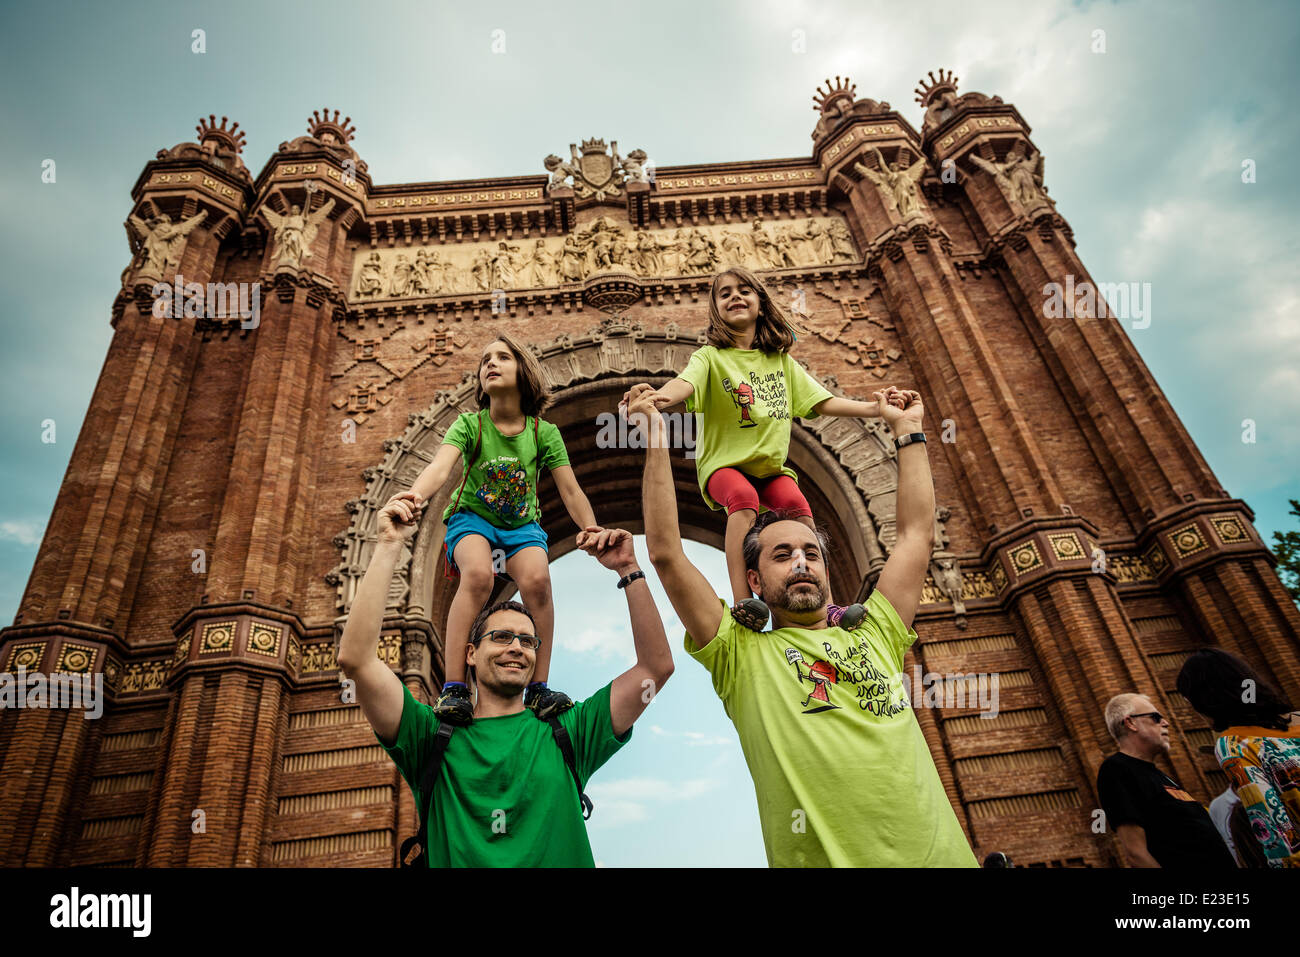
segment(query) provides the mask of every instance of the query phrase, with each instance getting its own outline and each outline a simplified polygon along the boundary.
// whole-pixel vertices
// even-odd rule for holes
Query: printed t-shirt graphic
[[[734,622],[724,600],[718,634],[701,649],[687,633],[684,648],[709,670],[716,691],[735,727],[754,783],[768,860],[771,866],[977,866],[944,788],[908,698],[903,673],[903,655],[917,637],[878,590],[867,600],[867,618],[856,630],[786,628],[758,634]]]
[[[539,519],[540,509],[537,497],[537,481],[541,466],[551,470],[570,464],[562,437],[556,425],[543,420],[538,423],[536,441],[532,417],[527,418],[524,430],[516,436],[503,436],[486,410],[481,413],[482,436],[478,455],[470,469],[460,496],[460,508],[472,510],[497,527],[515,528]],[[461,448],[463,460],[473,453],[480,417],[478,413],[462,413],[447,431],[443,443]],[[444,522],[457,508],[454,497],[443,514]]]
[[[1257,842],[1271,868],[1300,868],[1300,726],[1285,731],[1255,726],[1238,726],[1226,729],[1216,741],[1216,757],[1242,803]]]
[[[733,467],[750,476],[761,479],[784,473],[797,481],[797,474],[786,465],[789,449],[791,419],[817,417],[812,408],[831,395],[788,353],[765,353],[759,350],[719,349],[709,344],[696,350],[678,377],[690,383],[695,391],[686,400],[686,410],[700,415],[696,452],[697,474],[704,499],[713,510],[722,508],[707,493],[708,478],[720,467]]]
[[[427,858],[430,867],[594,867],[594,861],[574,781],[548,724],[528,710],[512,715],[476,719],[471,726],[454,730],[430,797],[418,792],[428,752],[439,723],[430,706],[417,701],[403,685],[404,705],[399,729],[392,747],[377,738],[410,786],[417,805],[430,809]],[[585,786],[593,774],[631,739],[631,727],[621,738],[614,736],[610,714],[610,684],[558,717],[572,741],[577,771]]]

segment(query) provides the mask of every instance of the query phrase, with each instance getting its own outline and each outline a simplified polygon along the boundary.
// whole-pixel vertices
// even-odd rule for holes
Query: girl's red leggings
[[[754,478],[734,468],[724,467],[713,472],[707,483],[707,491],[713,499],[724,507],[728,515],[744,509],[759,510],[760,504],[771,510],[786,510],[800,516],[812,516],[812,511],[794,479],[782,473],[767,479]]]

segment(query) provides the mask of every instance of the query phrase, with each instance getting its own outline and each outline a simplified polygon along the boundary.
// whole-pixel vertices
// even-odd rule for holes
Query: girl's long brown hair
[[[520,407],[524,415],[539,417],[551,403],[551,396],[545,384],[540,362],[531,350],[507,334],[493,336],[490,342],[502,341],[514,356],[517,362],[517,386],[520,396]],[[482,381],[476,372],[475,398],[481,410],[490,408],[490,398],[483,388]],[[484,362],[480,359],[480,370]]]
[[[759,311],[752,348],[765,352],[787,352],[794,343],[796,334],[805,331],[793,321],[788,310],[773,297],[760,279],[746,267],[729,265],[716,274],[711,284],[709,298],[709,320],[706,335],[708,342],[717,348],[737,348],[738,342],[718,308],[716,300],[717,287],[725,276],[733,275],[742,283],[754,289],[759,299]]]

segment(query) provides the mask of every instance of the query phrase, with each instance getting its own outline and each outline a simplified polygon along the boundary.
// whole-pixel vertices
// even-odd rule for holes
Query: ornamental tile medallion
[[[103,670],[104,682],[110,692],[116,692],[121,674],[121,667],[118,661],[111,656],[107,656]]]
[[[1044,566],[1044,564],[1036,543],[1031,540],[1010,550],[1009,554],[1013,569],[1018,577]]]
[[[1144,553],[1142,557],[1155,575],[1158,576],[1167,568],[1169,563],[1167,557],[1158,543],[1153,543],[1151,547]]]
[[[1084,559],[1086,556],[1076,534],[1072,532],[1048,534],[1048,539],[1056,558],[1061,561],[1071,561]]]
[[[91,671],[97,659],[98,651],[93,647],[64,642],[54,671],[68,673],[86,673]]]
[[[1177,557],[1184,558],[1208,548],[1199,526],[1194,522],[1168,533],[1168,539],[1174,547]]]
[[[232,621],[210,623],[203,625],[202,639],[199,651],[200,655],[232,652],[236,622]]]
[[[191,630],[179,639],[173,656],[172,663],[173,669],[177,667],[187,659],[189,655],[192,643],[193,631]]]
[[[260,623],[254,623],[250,628],[248,640],[248,650],[253,653],[270,657],[278,657],[283,629]]]
[[[20,668],[31,671],[37,669],[43,656],[45,646],[44,642],[15,645],[11,650],[4,671],[13,672]]]
[[[995,595],[1001,593],[1006,587],[1008,583],[1008,579],[1004,568],[999,560],[994,559],[989,568],[989,578],[995,590]]]
[[[1239,519],[1235,516],[1211,517],[1210,523],[1221,543],[1230,545],[1250,542],[1249,536]]]

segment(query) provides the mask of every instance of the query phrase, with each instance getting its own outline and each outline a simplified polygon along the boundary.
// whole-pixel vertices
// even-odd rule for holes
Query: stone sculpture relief
[[[860,162],[854,163],[854,169],[877,186],[884,199],[886,207],[896,210],[904,220],[924,215],[918,184],[925,170],[925,158],[919,158],[910,166],[906,167],[901,163],[887,164],[879,150],[873,147],[880,169],[874,171]]]
[[[128,220],[142,241],[143,266],[141,276],[161,277],[174,275],[179,264],[188,234],[206,219],[207,211],[203,210],[189,219],[175,224],[167,214],[161,213],[147,221],[133,214]]]
[[[1013,209],[1023,212],[1048,202],[1043,186],[1044,164],[1042,153],[1035,152],[1028,158],[1018,146],[1011,149],[1003,163],[989,162],[973,152],[969,157],[980,168],[994,176],[996,183]]]
[[[861,261],[843,219],[821,216],[773,226],[758,218],[746,227],[717,226],[685,227],[674,230],[633,230],[604,216],[564,237],[519,241],[506,240],[415,250],[380,249],[360,254],[354,264],[352,299],[356,302],[543,287],[580,282],[601,271],[626,271],[641,277],[675,277],[712,274],[724,263],[734,263],[759,270],[786,269]]]
[[[274,232],[273,268],[283,265],[301,269],[303,260],[312,256],[311,247],[321,223],[334,206],[335,199],[331,198],[314,213],[307,213],[298,205],[292,205],[288,215],[281,215],[268,206],[263,207],[263,211]]]

